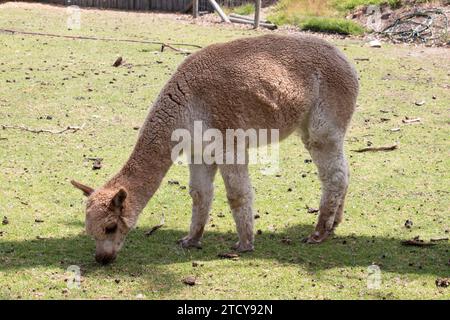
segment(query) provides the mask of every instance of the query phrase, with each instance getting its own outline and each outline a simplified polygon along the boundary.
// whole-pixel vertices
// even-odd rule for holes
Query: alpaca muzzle
[[[114,242],[110,240],[105,240],[103,241],[97,241],[96,246],[95,260],[99,263],[105,265],[110,263],[114,261],[117,255],[117,251],[114,245]]]
[[[96,253],[95,256],[95,260],[99,263],[103,265],[106,265],[112,262],[116,259],[116,255],[114,252],[114,254]]]

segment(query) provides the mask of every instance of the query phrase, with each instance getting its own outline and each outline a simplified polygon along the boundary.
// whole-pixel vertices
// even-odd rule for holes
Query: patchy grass
[[[394,8],[398,8],[403,4],[402,0],[280,0],[270,13],[268,19],[278,25],[283,25],[287,24],[297,26],[303,30],[344,34],[361,35],[365,30],[361,25],[351,20],[345,19],[345,16],[352,10],[359,6],[372,4],[377,5],[387,4]],[[417,0],[416,3],[434,2],[438,3],[441,1],[431,0]]]
[[[254,3],[248,3],[240,6],[229,8],[227,8],[227,12],[229,13],[233,13],[241,15],[249,15],[254,13],[255,11],[255,7]]]
[[[350,20],[343,18],[336,10],[333,5],[327,1],[315,0],[310,1],[302,0],[281,0],[269,15],[268,19],[272,22],[278,25],[284,25],[286,24],[298,26],[301,30],[308,30],[321,32],[360,35],[364,33],[364,28],[358,24]]]
[[[260,217],[256,222],[256,251],[235,261],[219,259],[216,254],[227,251],[236,238],[234,223],[228,208],[222,180],[217,176],[211,222],[207,226],[202,250],[182,250],[175,242],[188,232],[191,201],[187,191],[166,181],[175,179],[183,186],[188,186],[188,169],[182,166],[174,166],[141,216],[136,230],[131,233],[116,262],[104,268],[93,261],[94,243],[84,232],[84,198],[68,183],[72,177],[93,186],[100,186],[119,169],[130,153],[138,135],[133,127],[142,124],[152,102],[184,56],[168,50],[161,54],[158,45],[122,43],[0,34],[0,124],[20,124],[35,128],[56,128],[86,123],[83,130],[59,135],[37,134],[7,129],[0,131],[0,219],[7,215],[10,224],[0,225],[0,298],[51,298],[136,298],[139,293],[150,299],[242,298],[259,299],[450,299],[449,288],[436,288],[435,278],[448,276],[449,243],[443,241],[430,248],[403,247],[400,242],[418,235],[424,239],[447,236],[450,228],[448,217],[450,172],[448,154],[448,71],[441,67],[450,63],[446,49],[420,48],[385,45],[380,49],[369,48],[354,40],[334,41],[350,59],[367,58],[371,61],[355,61],[361,80],[361,93],[346,145],[352,175],[344,220],[333,239],[319,246],[304,245],[300,240],[311,232],[317,217],[307,213],[305,206],[317,207],[320,193],[316,169],[298,138],[293,136],[281,144],[281,176],[263,176],[257,165],[250,168],[256,195],[255,207]],[[260,33],[235,29],[184,23],[164,15],[98,10],[82,10],[82,30],[67,31],[65,8],[28,4],[5,4],[0,6],[0,28],[15,28],[30,31],[195,43],[205,45]],[[372,264],[380,265],[383,279],[379,290],[367,288],[367,267]],[[66,289],[67,269],[70,265],[81,266],[82,280],[80,289]],[[355,153],[350,151],[371,144],[375,146],[389,145],[399,142],[399,149],[391,152]],[[146,230],[159,223],[164,213],[166,225],[150,237],[143,236]],[[102,170],[93,171],[87,157],[103,157]],[[190,275],[197,276],[201,284],[191,287],[183,284],[182,279]],[[421,124],[402,125],[404,116],[422,118]],[[129,65],[115,68],[111,65],[119,54]],[[414,221],[411,230],[403,226],[407,219]],[[281,241],[285,236],[293,240],[290,246]],[[415,106],[414,101],[425,101],[424,106]],[[400,132],[390,132],[395,127],[401,128]]]
[[[397,0],[333,0],[329,1],[325,0],[320,0],[326,2],[330,2],[333,7],[337,10],[347,12],[352,10],[359,6],[368,5],[380,5],[387,4],[393,9],[401,7],[403,5],[409,5],[429,3],[443,4],[447,0],[417,0],[413,1]]]
[[[401,6],[402,4],[402,0],[332,0],[331,2],[333,7],[340,11],[342,11],[347,12],[352,10],[359,6],[366,5],[377,5],[388,4],[393,8],[397,8]]]
[[[336,33],[340,34],[349,35],[349,34],[356,35],[360,35],[364,33],[364,28],[352,21],[344,19],[337,18],[315,17],[309,17],[298,23],[302,30],[308,30],[318,32]]]

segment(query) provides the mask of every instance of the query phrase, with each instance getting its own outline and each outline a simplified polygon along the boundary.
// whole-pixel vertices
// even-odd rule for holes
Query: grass
[[[227,8],[227,13],[233,13],[241,15],[249,15],[254,13],[255,11],[255,5],[252,3],[248,3],[242,5],[230,8]]]
[[[361,80],[361,92],[356,113],[347,137],[346,148],[352,173],[345,218],[334,238],[321,245],[313,246],[301,243],[301,239],[313,230],[316,215],[307,213],[305,206],[317,207],[320,192],[316,169],[298,138],[293,136],[281,144],[281,177],[261,175],[258,165],[250,168],[256,195],[255,207],[261,217],[256,220],[256,251],[235,261],[218,259],[217,253],[228,251],[236,236],[222,181],[217,177],[212,219],[208,224],[202,250],[183,250],[174,243],[187,233],[190,220],[190,198],[187,191],[166,181],[177,180],[183,186],[188,186],[188,169],[182,166],[174,166],[140,217],[137,229],[131,233],[116,262],[108,267],[98,266],[93,260],[94,243],[84,232],[84,198],[68,183],[72,177],[93,186],[100,186],[119,169],[131,151],[138,135],[133,127],[142,123],[152,102],[184,56],[167,50],[162,54],[157,45],[71,40],[0,33],[0,124],[25,125],[34,128],[56,128],[86,123],[83,130],[59,135],[39,134],[7,129],[0,131],[0,218],[7,216],[10,224],[0,226],[0,299],[136,298],[140,294],[149,299],[247,298],[254,299],[450,299],[450,289],[436,287],[435,278],[448,276],[449,243],[443,241],[430,248],[403,247],[400,242],[418,235],[425,239],[448,236],[449,181],[448,136],[448,103],[450,96],[446,83],[449,58],[444,49],[384,45],[381,49],[369,48],[357,40],[338,40],[334,42],[351,60],[370,57],[370,61],[355,61]],[[29,31],[195,43],[201,46],[260,33],[237,29],[190,24],[161,15],[112,11],[82,10],[82,30],[67,30],[65,8],[15,3],[0,5],[0,28],[15,28]],[[379,290],[367,289],[367,267],[375,263],[381,267],[382,283]],[[79,265],[83,274],[80,288],[67,289],[67,267]],[[391,152],[355,153],[351,151],[371,143],[376,146],[387,145],[399,142],[399,149]],[[104,166],[101,170],[93,171],[85,157],[103,157]],[[149,238],[143,232],[160,222],[163,213],[166,225]],[[190,288],[180,281],[188,275],[197,276],[200,284]],[[422,124],[402,125],[404,116],[422,118]],[[115,68],[111,66],[119,54],[131,65]],[[411,230],[403,226],[407,219],[414,221]],[[291,245],[280,242],[285,236],[293,240]],[[426,101],[420,108],[413,103],[420,100]],[[400,132],[390,132],[393,127],[401,127]],[[192,267],[193,260],[201,265]]]
[[[293,25],[300,27],[300,29],[318,32],[333,33],[348,35],[350,34],[355,35],[360,35],[364,33],[364,28],[352,21],[344,19],[338,18],[323,17],[309,16],[299,16],[294,14],[290,16],[285,15],[281,15],[269,17],[270,21],[278,25],[288,24]]]
[[[347,35],[351,34],[356,35],[360,35],[364,33],[364,28],[353,22],[348,20],[336,18],[311,17],[304,20],[300,25],[303,30],[307,30],[319,32],[325,32],[342,34]]]
[[[316,0],[309,1],[303,0],[281,0],[274,8],[268,17],[270,21],[278,25],[284,25],[286,24],[298,26],[301,30],[306,30],[331,33],[360,35],[364,33],[364,28],[353,21],[343,18],[330,1]]]
[[[280,0],[269,15],[268,19],[278,25],[285,25],[285,24],[298,26],[300,29],[321,32],[335,33],[347,35],[362,35],[366,30],[359,23],[344,18],[352,10],[359,6],[372,4],[377,5],[387,4],[393,8],[398,8],[403,4],[402,0]],[[416,3],[433,2],[440,2],[435,0],[417,0]]]
[[[352,10],[359,6],[366,5],[378,5],[387,4],[392,8],[397,8],[401,6],[402,2],[402,0],[333,0],[332,2],[332,6],[338,10],[341,11],[347,12]]]

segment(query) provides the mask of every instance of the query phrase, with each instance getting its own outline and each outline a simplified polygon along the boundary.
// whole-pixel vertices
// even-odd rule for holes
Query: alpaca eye
[[[106,234],[110,234],[114,233],[117,229],[117,224],[114,225],[110,226],[109,226],[105,228],[105,232]]]

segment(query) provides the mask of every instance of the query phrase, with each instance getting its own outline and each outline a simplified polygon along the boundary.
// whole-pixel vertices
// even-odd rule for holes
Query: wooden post
[[[193,0],[192,10],[193,14],[193,18],[195,19],[198,18],[199,14],[199,0]]]
[[[261,3],[261,0],[255,0],[255,18],[254,27],[255,29],[259,28],[260,22]]]
[[[224,22],[229,23],[230,23],[230,21],[226,14],[223,12],[218,3],[214,0],[209,0],[209,1],[215,10],[219,15]]]

